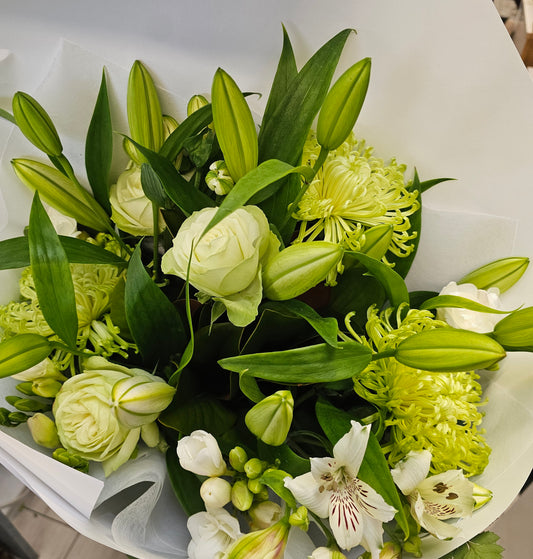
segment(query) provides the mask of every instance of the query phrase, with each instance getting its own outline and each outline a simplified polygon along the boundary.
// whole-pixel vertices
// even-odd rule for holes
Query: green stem
[[[159,251],[159,207],[156,203],[152,203],[153,217],[153,279],[156,284],[160,282],[161,276],[160,260]]]
[[[14,124],[16,124],[15,118],[10,113],[5,110],[0,108],[0,117],[5,119]]]
[[[379,359],[394,357],[396,354],[396,349],[390,349],[382,352],[379,352],[372,355],[372,361],[375,361]]]

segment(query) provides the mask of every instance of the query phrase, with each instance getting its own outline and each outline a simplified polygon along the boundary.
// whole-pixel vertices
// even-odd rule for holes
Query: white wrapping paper
[[[395,156],[412,170],[415,164],[422,180],[443,176],[456,178],[424,194],[423,233],[419,253],[408,279],[409,288],[438,290],[442,285],[491,260],[510,255],[533,256],[533,225],[530,218],[532,163],[529,152],[533,141],[533,86],[489,0],[405,0],[398,4],[386,0],[315,2],[247,2],[243,0],[191,2],[161,2],[137,12],[137,2],[116,2],[104,19],[96,17],[110,7],[102,0],[81,7],[76,16],[62,0],[47,2],[46,11],[35,1],[28,12],[12,6],[8,25],[0,20],[0,52],[7,55],[0,62],[0,104],[18,89],[28,87],[53,117],[68,155],[81,177],[84,137],[100,81],[102,66],[106,66],[110,93],[117,131],[126,132],[125,107],[127,71],[135,57],[147,62],[158,84],[173,92],[162,91],[164,110],[183,119],[186,100],[194,93],[208,93],[216,66],[224,67],[244,90],[267,91],[274,72],[281,44],[280,22],[286,23],[300,62],[340,29],[353,25],[359,33],[351,39],[341,60],[341,68],[367,55],[374,59],[371,85],[357,128],[380,157]],[[87,536],[141,559],[186,557],[188,538],[184,516],[177,505],[166,479],[164,460],[156,451],[145,451],[106,480],[96,465],[87,477],[50,460],[36,448],[23,427],[0,431],[0,461],[71,525]],[[494,491],[493,501],[461,523],[464,538],[445,543],[428,536],[424,542],[424,558],[437,558],[486,528],[507,508],[517,494],[533,465],[533,446],[530,435],[533,418],[533,358],[524,354],[509,355],[497,373],[482,373],[487,398],[485,425],[493,452],[489,466],[477,482]],[[0,238],[18,236],[27,222],[31,196],[12,176],[9,159],[37,154],[11,125],[0,122],[0,149],[4,149],[0,170]],[[530,271],[504,299],[506,307],[533,303],[533,278]],[[1,272],[1,301],[7,301],[16,294],[16,272]],[[288,557],[304,557],[313,549],[306,536],[292,542]],[[13,392],[11,378],[0,381],[0,397]],[[259,113],[267,100],[251,98],[253,109]]]

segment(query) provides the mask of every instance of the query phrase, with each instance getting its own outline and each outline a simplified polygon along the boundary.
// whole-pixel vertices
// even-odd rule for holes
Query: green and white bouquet
[[[333,80],[341,52],[353,31],[346,29],[334,36],[298,70],[287,32],[263,117],[255,120],[243,92],[224,69],[214,74],[210,99],[195,94],[181,123],[162,111],[159,95],[148,69],[138,61],[131,67],[127,95],[128,130],[120,131],[129,162],[118,177],[111,177],[114,129],[104,73],[85,141],[86,184],[76,176],[48,112],[30,95],[20,92],[13,97],[12,111],[0,110],[49,160],[17,158],[11,162],[15,173],[35,193],[25,235],[0,242],[0,268],[21,269],[20,298],[1,307],[0,376],[21,380],[0,411],[0,422],[6,427],[26,423],[33,439],[63,463],[85,472],[97,461],[110,478],[146,445],[166,454],[167,472],[177,499],[189,517],[189,558],[283,557],[291,537],[309,532],[315,548],[311,558],[340,558],[354,548],[365,558],[422,557],[421,538],[449,539],[460,534],[454,520],[468,517],[490,500],[491,490],[474,483],[489,463],[491,449],[484,438],[482,382],[487,383],[509,351],[533,351],[533,307],[505,309],[498,296],[518,282],[530,261],[516,256],[490,262],[436,291],[408,291],[405,280],[420,242],[423,193],[449,179],[424,179],[389,155],[382,159],[353,131],[371,81],[371,60],[365,57]],[[500,553],[492,535],[478,543],[489,553]]]

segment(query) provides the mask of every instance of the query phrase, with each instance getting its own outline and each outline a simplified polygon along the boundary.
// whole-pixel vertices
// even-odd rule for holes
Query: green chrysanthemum
[[[419,209],[418,191],[407,191],[404,177],[405,167],[392,159],[387,166],[383,160],[372,156],[372,148],[366,146],[364,141],[357,141],[352,134],[339,148],[331,152],[305,192],[293,217],[301,222],[297,242],[321,238],[332,243],[342,243],[352,250],[359,250],[364,247],[364,233],[368,228],[385,224],[394,226],[389,251],[396,256],[405,257],[413,251],[412,241],[417,233],[412,231],[409,216]],[[319,156],[320,148],[313,134],[305,144],[302,162],[312,167]],[[383,261],[388,262],[385,254]]]
[[[107,357],[116,352],[126,357],[128,349],[136,347],[120,337],[119,330],[112,322],[109,312],[111,294],[119,281],[121,272],[115,266],[98,264],[70,264],[74,287],[78,320],[77,348],[81,350],[89,346],[96,353]],[[30,267],[23,269],[19,285],[22,301],[12,302],[0,308],[0,326],[3,330],[3,338],[23,333],[36,333],[54,340],[58,339],[45,320],[39,305]],[[72,365],[72,355],[64,351],[56,350],[52,357],[62,371]]]
[[[482,415],[477,408],[481,403],[481,387],[477,381],[479,377],[474,371],[451,373],[432,373],[407,367],[391,357],[375,360],[361,373],[354,378],[354,387],[357,394],[385,411],[385,423],[390,429],[389,462],[394,465],[411,451],[426,449],[433,453],[432,469],[433,474],[460,467],[467,476],[481,473],[488,463],[490,449],[485,441],[481,427]],[[396,313],[397,327],[391,325],[392,308],[380,313],[372,307],[368,314],[367,331],[368,339],[352,333],[358,340],[377,352],[393,349],[404,339],[425,329],[446,327],[445,323],[434,319],[429,311],[411,310],[401,319],[402,308]]]

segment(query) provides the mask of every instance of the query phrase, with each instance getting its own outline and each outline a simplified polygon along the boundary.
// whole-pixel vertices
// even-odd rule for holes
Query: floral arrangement
[[[0,308],[0,377],[12,376],[21,381],[0,412],[2,426],[26,423],[35,441],[60,461],[85,472],[98,461],[108,477],[134,456],[140,444],[165,452],[169,478],[188,519],[190,558],[283,557],[291,533],[309,531],[317,545],[312,558],[338,558],[360,545],[363,558],[421,556],[420,537],[453,538],[460,532],[453,520],[466,517],[490,500],[490,490],[473,482],[489,463],[490,449],[484,437],[480,375],[489,377],[509,351],[533,351],[533,308],[503,309],[498,295],[516,284],[528,266],[528,258],[511,257],[487,264],[437,292],[409,292],[404,281],[421,239],[421,194],[447,179],[406,179],[406,166],[379,158],[353,131],[368,89],[371,59],[359,60],[333,83],[337,62],[352,30],[344,30],[322,46],[299,71],[287,33],[262,121],[257,127],[243,92],[222,68],[214,76],[210,102],[200,94],[191,98],[183,122],[162,113],[158,92],[146,67],[135,61],[130,72],[127,101],[129,131],[122,136],[129,163],[119,177],[110,178],[114,132],[104,73],[86,139],[85,161],[89,192],[65,156],[58,132],[44,108],[27,93],[15,93],[12,112],[0,110],[50,161],[16,158],[11,163],[18,178],[35,193],[26,234],[0,242],[1,269],[22,268],[19,299]],[[501,548],[486,534],[478,546],[496,558]]]

